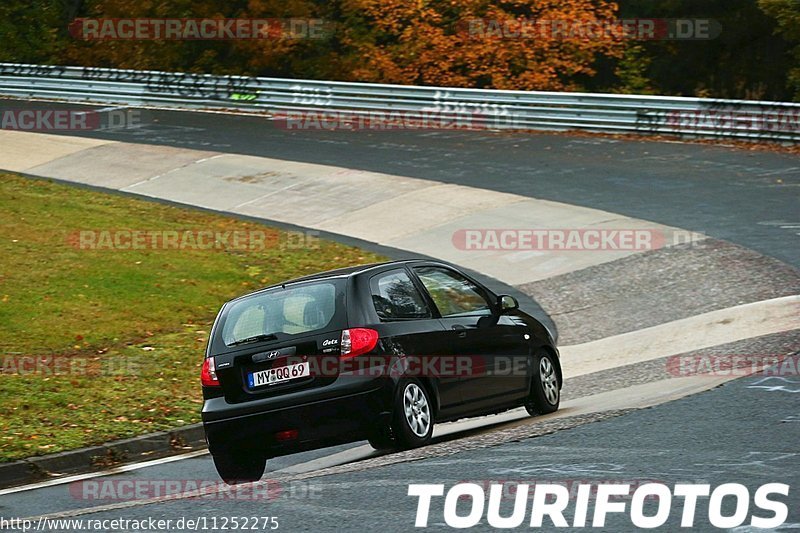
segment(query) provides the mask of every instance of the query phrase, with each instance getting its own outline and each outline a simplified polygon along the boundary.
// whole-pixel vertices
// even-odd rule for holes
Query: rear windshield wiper
[[[277,336],[274,334],[259,334],[253,336],[242,339],[237,340],[227,345],[230,346],[234,346],[247,343],[259,341],[277,340]]]

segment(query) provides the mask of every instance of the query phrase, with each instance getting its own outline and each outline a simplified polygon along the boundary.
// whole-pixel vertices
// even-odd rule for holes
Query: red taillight
[[[352,357],[369,352],[374,349],[379,338],[378,332],[374,330],[365,328],[352,328],[343,330],[340,344],[341,350],[341,357],[346,358]]]
[[[277,441],[284,441],[297,439],[299,432],[295,429],[291,430],[287,430],[276,433],[275,437]]]
[[[214,359],[213,357],[208,357],[204,359],[201,372],[201,381],[203,386],[210,387],[218,387],[220,384],[216,373]]]

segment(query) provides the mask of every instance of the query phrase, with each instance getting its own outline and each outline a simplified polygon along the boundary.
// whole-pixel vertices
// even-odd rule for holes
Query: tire
[[[375,450],[382,451],[387,451],[396,448],[396,444],[392,435],[392,431],[390,427],[382,427],[368,437],[368,442]]]
[[[525,404],[526,409],[531,416],[543,415],[557,411],[560,404],[560,384],[553,355],[545,350],[539,350],[534,356],[534,373],[532,378],[529,396]]]
[[[226,484],[233,485],[243,483],[254,482],[260,480],[263,475],[266,464],[266,458],[244,453],[238,454],[212,455],[215,467],[219,475]]]
[[[396,390],[392,431],[395,438],[393,443],[397,448],[406,449],[420,447],[430,442],[434,427],[433,404],[428,392],[418,379],[407,379],[401,381]]]

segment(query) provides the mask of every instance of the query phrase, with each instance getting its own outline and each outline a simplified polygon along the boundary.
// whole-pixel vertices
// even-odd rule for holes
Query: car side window
[[[414,269],[423,284],[443,317],[463,315],[491,314],[491,306],[477,286],[466,278],[454,271],[438,267],[418,267]]]
[[[405,270],[399,269],[382,273],[372,277],[370,281],[371,297],[377,313],[382,320],[401,320],[431,318],[432,314],[419,290],[418,290]]]

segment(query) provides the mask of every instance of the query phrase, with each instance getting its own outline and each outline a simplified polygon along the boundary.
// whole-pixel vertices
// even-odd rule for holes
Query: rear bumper
[[[361,440],[382,423],[388,421],[394,382],[388,378],[367,378],[341,377],[330,385],[239,404],[228,404],[223,397],[205,400],[202,415],[209,449],[212,454],[251,452],[264,453],[269,457],[336,444]],[[297,437],[281,441],[278,432],[297,431]]]

